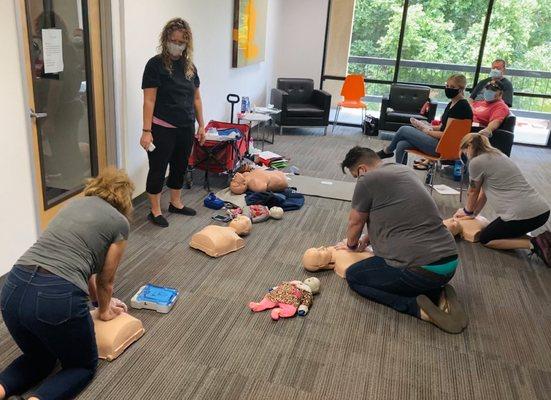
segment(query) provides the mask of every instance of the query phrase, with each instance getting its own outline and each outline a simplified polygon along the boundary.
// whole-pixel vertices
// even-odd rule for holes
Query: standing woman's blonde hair
[[[87,180],[87,184],[84,190],[84,196],[96,196],[101,198],[113,206],[128,219],[130,219],[133,207],[132,204],[132,194],[135,188],[134,185],[124,170],[109,167],[104,170],[96,177]]]
[[[164,67],[170,72],[172,73],[172,63],[167,45],[171,34],[176,31],[182,31],[184,36],[186,47],[182,55],[183,59],[184,73],[187,79],[191,80],[196,74],[193,62],[193,41],[192,32],[189,24],[181,18],[174,18],[166,23],[161,33],[160,38],[159,49],[163,62]]]
[[[460,148],[461,150],[465,150],[469,146],[471,146],[472,151],[471,153],[473,158],[481,154],[488,153],[498,155],[504,154],[499,150],[495,148],[490,144],[489,140],[486,136],[476,133],[469,133],[461,139]]]

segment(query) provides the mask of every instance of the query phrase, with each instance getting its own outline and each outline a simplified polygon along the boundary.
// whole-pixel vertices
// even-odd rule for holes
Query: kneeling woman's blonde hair
[[[490,144],[489,139],[485,136],[478,133],[470,133],[462,138],[460,145],[460,149],[463,150],[470,146],[472,150],[472,158],[476,157],[481,154],[488,153],[499,155],[502,155],[501,151],[497,149]]]
[[[117,169],[113,167],[109,167],[104,170],[96,177],[87,180],[87,184],[84,190],[84,196],[98,196],[113,206],[129,220],[132,212],[132,194],[135,187],[125,171],[121,169]]]

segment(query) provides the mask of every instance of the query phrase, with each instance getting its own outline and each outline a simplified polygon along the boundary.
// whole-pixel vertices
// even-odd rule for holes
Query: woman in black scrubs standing
[[[149,166],[146,188],[151,205],[151,211],[147,218],[158,226],[168,227],[168,222],[162,214],[160,206],[161,191],[165,180],[167,166],[171,165],[166,185],[170,190],[170,199],[169,212],[186,215],[196,215],[195,211],[182,203],[181,194],[188,161],[193,144],[194,133],[201,144],[205,141],[205,135],[201,96],[199,90],[200,82],[197,70],[192,60],[193,50],[192,32],[188,23],[179,17],[169,21],[162,30],[159,48],[161,52],[147,62],[143,76],[142,87],[144,94],[143,117],[143,131],[139,144],[148,152]],[[198,128],[195,133],[195,119],[198,123]]]

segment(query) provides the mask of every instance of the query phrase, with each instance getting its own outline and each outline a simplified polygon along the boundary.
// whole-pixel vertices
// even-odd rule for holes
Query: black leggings
[[[550,211],[549,211],[530,219],[520,220],[504,221],[499,217],[493,221],[485,228],[481,232],[479,241],[483,244],[486,244],[493,240],[518,238],[544,225],[547,221],[550,215]]]
[[[194,129],[194,125],[177,128],[166,128],[153,123],[152,129],[153,143],[156,149],[151,152],[147,152],[149,161],[149,170],[146,185],[146,191],[150,194],[159,194],[162,190],[166,174],[167,167],[170,163],[170,169],[166,187],[177,190],[182,188],[190,154],[193,146]]]

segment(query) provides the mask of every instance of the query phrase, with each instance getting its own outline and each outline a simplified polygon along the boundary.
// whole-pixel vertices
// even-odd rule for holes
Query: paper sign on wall
[[[42,29],[43,56],[44,62],[44,73],[55,73],[62,72],[64,68],[63,60],[62,41],[62,33],[61,29]]]

